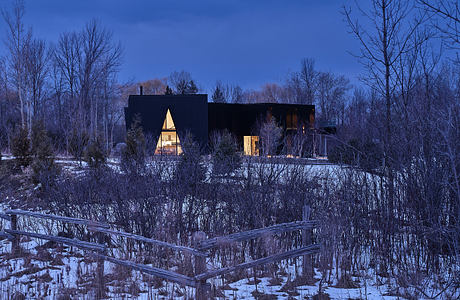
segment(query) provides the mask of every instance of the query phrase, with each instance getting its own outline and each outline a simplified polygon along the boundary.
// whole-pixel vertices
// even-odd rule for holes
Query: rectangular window
[[[288,111],[288,112],[286,116],[286,129],[291,130],[296,130],[297,128],[298,121],[297,117],[297,113],[298,112],[290,110],[292,111]]]
[[[243,141],[244,145],[243,146],[244,154],[247,155],[254,156],[258,156],[259,154],[259,137],[257,136],[244,136]]]

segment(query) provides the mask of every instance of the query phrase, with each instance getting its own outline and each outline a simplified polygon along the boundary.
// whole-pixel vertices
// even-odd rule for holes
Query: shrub
[[[42,121],[34,123],[32,127],[31,144],[31,151],[34,157],[31,165],[33,170],[32,179],[34,183],[43,183],[52,181],[58,173],[58,170],[54,162],[53,154],[54,155],[50,137],[48,135],[44,125]]]
[[[143,132],[142,128],[138,120],[135,120],[130,128],[127,133],[126,140],[126,146],[123,150],[121,156],[121,165],[123,170],[128,173],[138,173],[142,171],[145,166],[145,159],[146,141]]]
[[[213,142],[214,143],[213,148],[212,156],[213,168],[212,170],[214,174],[228,174],[239,168],[241,165],[242,158],[239,152],[237,143],[235,139],[228,131],[224,131],[223,133],[214,135]]]
[[[90,143],[88,145],[86,148],[85,155],[85,160],[91,168],[98,168],[104,165],[106,161],[107,156],[103,146],[102,139],[99,137],[97,137],[88,142]]]
[[[83,156],[85,152],[85,149],[88,145],[89,139],[88,134],[84,131],[78,130],[75,126],[72,130],[68,143],[68,150],[71,155],[76,159],[81,162]]]
[[[180,157],[179,163],[177,165],[175,172],[175,179],[187,186],[193,185],[204,180],[206,171],[202,161],[200,145],[196,142],[190,134],[186,134],[182,142],[181,140],[181,145],[183,152]]]
[[[370,141],[361,141],[356,139],[352,139],[345,144],[338,145],[331,150],[328,156],[329,161],[335,163],[341,163],[358,166],[366,170],[375,169],[382,165],[383,154],[377,143]]]
[[[21,128],[16,129],[11,141],[11,149],[12,153],[16,158],[16,162],[21,166],[27,167],[30,163],[31,150],[30,147],[30,140],[28,136],[28,132],[27,128],[19,127]]]
[[[282,136],[282,128],[278,126],[276,119],[272,117],[267,121],[261,124],[259,136],[261,141],[261,149],[263,155],[275,155],[279,144],[279,142]]]

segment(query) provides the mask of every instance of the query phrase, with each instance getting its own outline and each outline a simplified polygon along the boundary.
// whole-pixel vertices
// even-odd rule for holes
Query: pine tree
[[[215,140],[212,155],[213,168],[212,169],[213,173],[217,175],[227,175],[239,168],[241,165],[242,159],[238,150],[238,145],[234,137],[228,131],[224,131],[223,133],[215,135],[214,140]]]
[[[172,90],[169,86],[169,85],[166,86],[165,95],[173,95],[174,94]]]
[[[215,88],[214,92],[212,96],[212,100],[217,103],[220,103],[225,102],[225,98],[223,93],[218,84]]]
[[[186,92],[184,93],[189,94],[196,94],[198,91],[198,89],[196,85],[193,80],[190,80],[187,86]]]
[[[89,142],[86,148],[85,155],[85,159],[89,166],[90,167],[96,169],[105,165],[107,156],[106,152],[104,150],[102,139],[100,136],[89,141]]]
[[[32,179],[34,183],[51,184],[54,180],[59,171],[54,162],[53,146],[47,132],[43,121],[38,121],[33,123],[32,129],[31,140],[31,151],[34,157],[32,164],[32,171],[33,169]]]
[[[137,116],[127,133],[126,140],[126,147],[123,152],[121,158],[121,164],[124,171],[128,173],[138,173],[142,171],[145,166],[145,160],[146,152],[145,154],[146,143],[142,128],[140,125],[140,120]]]
[[[16,158],[18,165],[26,167],[30,164],[30,157],[31,153],[30,140],[28,136],[28,129],[24,127],[18,127],[15,133],[12,138],[11,143],[11,149],[12,153]]]

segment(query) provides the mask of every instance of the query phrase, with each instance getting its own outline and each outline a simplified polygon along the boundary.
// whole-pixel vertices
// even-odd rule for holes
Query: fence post
[[[205,300],[209,298],[210,287],[206,282],[206,280],[202,280],[197,282],[196,291],[196,300]],[[195,263],[194,269],[195,276],[203,273],[207,271],[206,262],[206,258],[194,255]],[[193,247],[197,249],[199,248],[200,241],[205,240],[207,235],[203,232],[200,231],[193,234]]]
[[[96,285],[97,283],[97,299],[103,299],[105,296],[105,292],[104,271],[104,260],[103,258],[99,256],[97,260],[96,281],[97,279]],[[105,245],[105,234],[101,232],[97,232],[97,239],[99,244],[104,245]],[[106,254],[106,249],[103,250],[99,252],[100,254],[105,256],[107,253]]]
[[[313,270],[312,259],[311,255],[304,255],[303,258],[303,276],[307,278],[308,279],[312,279],[313,277]],[[312,244],[312,233],[310,229],[303,229],[302,232],[302,246],[307,246],[311,244]],[[302,215],[302,221],[306,221],[310,220],[310,207],[309,205],[305,205],[303,206]]]
[[[12,249],[11,247],[12,254],[19,251],[19,248],[20,236],[15,234],[13,235],[12,244]],[[10,228],[12,230],[17,230],[17,215],[13,215],[15,214],[11,215]]]

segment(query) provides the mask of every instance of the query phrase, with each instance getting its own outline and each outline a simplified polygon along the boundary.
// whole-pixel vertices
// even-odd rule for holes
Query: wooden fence
[[[309,206],[303,206],[303,220],[266,227],[207,239],[205,232],[195,232],[193,236],[192,247],[181,246],[133,234],[110,229],[110,225],[105,223],[82,219],[45,214],[21,210],[10,210],[0,213],[0,217],[10,222],[10,228],[0,232],[0,236],[11,240],[13,253],[20,250],[19,237],[22,235],[69,245],[92,251],[98,259],[96,277],[98,289],[96,293],[98,298],[104,298],[104,262],[106,261],[126,267],[170,281],[183,285],[196,288],[196,299],[201,300],[211,298],[210,291],[210,284],[206,281],[211,278],[239,270],[246,269],[303,255],[303,276],[313,276],[313,269],[311,255],[319,251],[319,245],[312,244],[312,230],[317,222],[309,220],[310,212]],[[190,254],[194,256],[194,276],[192,277],[166,270],[111,257],[107,255],[106,235],[112,235],[119,236]],[[212,249],[271,235],[294,231],[302,229],[302,247],[292,250],[247,262],[234,266],[211,270],[207,270],[206,259],[209,255],[208,251]],[[87,226],[88,230],[96,233],[98,237],[98,243],[89,242],[68,238],[18,230],[18,216],[39,218]]]

